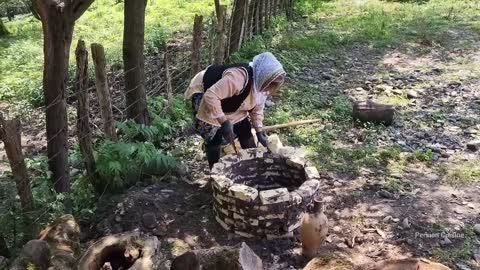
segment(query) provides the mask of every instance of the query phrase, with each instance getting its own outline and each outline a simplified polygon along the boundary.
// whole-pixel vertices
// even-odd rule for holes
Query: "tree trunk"
[[[103,186],[100,187],[97,182],[96,169],[94,157],[93,146],[91,135],[89,119],[89,108],[88,85],[88,51],[87,51],[83,40],[79,40],[76,50],[76,62],[77,68],[76,73],[75,90],[77,98],[77,135],[81,153],[83,157],[88,179],[98,194],[99,193],[103,192]]]
[[[4,36],[9,34],[9,33],[4,24],[2,19],[0,17],[0,36]]]
[[[271,9],[272,5],[271,0],[265,0],[265,24],[267,29],[271,28],[270,27],[271,21]]]
[[[195,15],[194,26],[193,30],[192,51],[192,60],[191,73],[191,77],[193,77],[200,71],[201,67],[201,51],[202,43],[203,21],[203,16],[197,15]]]
[[[149,124],[149,116],[147,106],[145,88],[144,61],[144,41],[145,19],[146,0],[125,0],[124,17],[124,28],[123,55],[125,78],[126,103],[127,115],[128,119],[134,119],[137,123],[144,124]]]
[[[47,152],[49,163],[49,169],[52,173],[51,179],[53,183],[55,190],[62,193],[70,191],[70,179],[68,169],[68,127],[66,105],[66,90],[70,47],[71,45],[74,23],[86,10],[94,0],[32,0],[35,9],[40,17],[42,22],[44,54],[43,89],[46,105]]]
[[[66,104],[69,53],[71,44],[74,25],[74,20],[65,17],[72,14],[64,14],[62,10],[52,6],[48,6],[46,15],[42,21],[44,40],[44,54],[45,60],[44,65],[43,84],[46,109],[47,151],[49,162],[49,169],[52,173],[52,180],[54,187],[57,192],[64,193],[70,191],[70,180],[68,164],[68,128]]]
[[[263,34],[264,28],[265,15],[264,11],[265,3],[266,0],[259,0],[258,7],[258,20],[259,34]]]
[[[95,82],[97,91],[98,99],[100,106],[101,112],[104,128],[105,133],[109,139],[116,140],[115,123],[113,117],[111,98],[107,80],[106,71],[106,62],[104,49],[102,45],[93,43],[91,46],[92,58],[94,62],[96,78]]]
[[[235,3],[232,18],[231,28],[230,35],[229,54],[235,53],[240,49],[241,45],[242,34],[244,26],[245,14],[246,5],[247,1],[245,0],[236,0]]]
[[[219,9],[219,13],[217,15],[217,26],[216,30],[217,34],[217,47],[215,53],[215,57],[214,62],[216,65],[220,65],[224,63],[225,49],[226,44],[225,43],[225,25],[226,11],[226,7],[225,5],[221,5]]]
[[[18,195],[19,195],[22,208],[25,213],[34,209],[33,197],[30,185],[30,181],[28,174],[21,147],[21,127],[19,119],[9,120],[5,120],[0,113],[0,138],[4,143],[5,149],[12,171],[13,177],[15,181]]]
[[[254,0],[254,34],[257,35],[261,33],[260,28],[260,4],[261,0]]]

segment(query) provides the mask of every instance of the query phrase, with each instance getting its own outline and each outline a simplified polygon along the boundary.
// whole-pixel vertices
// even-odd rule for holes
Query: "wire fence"
[[[202,19],[201,33],[188,33],[186,37],[174,38],[156,54],[146,58],[145,80],[142,82],[147,98],[159,96],[167,96],[169,91],[174,95],[182,93],[186,88],[192,75],[201,70],[192,70],[214,63],[222,63],[249,41],[262,34],[269,27],[273,17],[283,14],[289,14],[292,0],[236,0],[231,11],[226,14],[226,18],[220,19],[221,14],[214,14]],[[139,99],[127,104],[126,97],[130,92],[137,91],[138,85],[131,89],[125,89],[124,77],[134,70],[125,70],[120,72],[108,72],[106,78],[107,90],[112,102],[102,104],[98,96],[98,88],[91,79],[84,88],[77,89],[76,85],[67,85],[68,99],[63,95],[59,95],[49,104],[45,106],[44,111],[48,112],[51,108],[58,106],[67,106],[67,99],[72,106],[81,92],[86,92],[90,101],[88,105],[88,112],[75,118],[76,122],[87,121],[93,130],[98,131],[105,123],[100,112],[105,109],[114,111],[113,116],[115,121],[123,121],[127,119],[129,109],[146,100]],[[7,153],[20,198],[30,191],[31,181],[27,174],[19,176],[15,172],[25,167],[24,155],[21,150],[13,157]],[[38,224],[48,213],[49,209],[33,210],[27,207],[21,212],[28,216],[32,216],[31,224]],[[57,127],[57,132],[48,132],[48,138],[47,145],[58,143],[58,137],[65,135],[69,127],[67,122],[62,123],[66,126]],[[52,153],[47,146],[48,158],[47,162],[51,165],[56,162],[63,162],[68,165],[68,155],[64,152]],[[79,130],[70,122],[70,130],[74,130],[75,136],[69,136],[70,142],[78,143],[87,138],[94,136],[91,132],[80,136]],[[6,146],[21,147],[21,142],[15,138],[0,136]],[[69,172],[54,179],[52,183],[54,187],[67,180]],[[164,57],[168,57],[168,66],[165,65]],[[194,38],[194,36],[202,35],[200,40]],[[0,129],[5,128],[0,123]],[[60,114],[58,117],[67,117]],[[24,189],[26,184],[29,190]],[[23,189],[18,187],[23,185]]]

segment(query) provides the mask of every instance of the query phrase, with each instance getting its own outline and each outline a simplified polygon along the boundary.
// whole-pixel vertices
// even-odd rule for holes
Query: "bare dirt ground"
[[[340,52],[335,58],[319,56],[318,61],[291,76],[290,86],[300,83],[313,85],[327,95],[344,94],[355,100],[369,98],[399,105],[399,117],[392,127],[378,129],[376,145],[381,146],[390,145],[402,148],[399,158],[382,167],[362,167],[356,176],[333,170],[322,172],[322,194],[328,204],[326,213],[330,221],[329,235],[322,254],[327,257],[334,256],[357,265],[386,259],[409,257],[426,257],[447,264],[454,269],[480,269],[479,258],[480,239],[473,229],[474,224],[480,223],[480,196],[479,153],[467,149],[467,144],[480,137],[480,39],[476,34],[464,32],[451,32],[451,42],[448,47],[417,48],[407,45],[378,52],[365,46],[359,46]],[[207,183],[208,173],[197,136],[179,139],[177,146],[184,148],[187,168],[187,177],[170,177],[158,184],[148,187],[137,187],[117,201],[106,204],[104,221],[90,228],[90,237],[136,229],[147,231],[159,236],[170,259],[188,249],[207,248],[218,245],[235,245],[245,241],[263,260],[267,269],[302,269],[306,262],[300,255],[301,245],[297,238],[281,240],[251,240],[227,233],[217,224],[213,216],[211,190]],[[343,148],[361,147],[367,129],[354,125],[337,141]],[[416,150],[427,155],[423,160],[404,158]],[[458,46],[456,35],[472,42],[470,47]]]

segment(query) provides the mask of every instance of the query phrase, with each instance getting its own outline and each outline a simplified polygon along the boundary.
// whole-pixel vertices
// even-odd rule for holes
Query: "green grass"
[[[328,53],[340,46],[352,44],[358,42],[367,43],[376,48],[381,48],[395,43],[414,42],[424,45],[442,44],[450,41],[446,36],[447,30],[460,26],[465,26],[475,31],[478,30],[478,24],[472,18],[480,11],[480,3],[473,1],[443,0],[432,0],[422,4],[415,2],[402,3],[373,0],[365,1],[358,1],[338,0],[334,1],[322,2],[311,17],[311,21],[319,25],[318,29],[305,32],[301,34],[293,32],[285,38],[281,45],[281,49],[291,49],[317,53]]]
[[[480,160],[479,158],[469,161],[462,161],[452,162],[447,164],[440,167],[440,172],[444,175],[444,179],[447,184],[454,186],[459,186],[471,184],[480,182]]]
[[[7,22],[6,26],[11,33],[9,36],[0,38],[0,88],[0,100],[28,100],[30,104],[38,106],[42,104],[41,82],[42,76],[43,56],[41,23],[31,16],[25,18]],[[74,51],[78,39],[83,38],[88,45],[92,43],[101,43],[105,48],[108,64],[121,63],[122,55],[123,21],[123,3],[117,4],[113,1],[107,0],[96,0],[88,10],[76,23],[71,50],[71,75],[73,71]],[[164,41],[172,36],[176,31],[184,31],[189,32],[192,27],[195,14],[209,15],[214,9],[214,2],[209,0],[157,0],[148,2],[146,13],[146,21],[145,46],[148,53],[154,52]]]

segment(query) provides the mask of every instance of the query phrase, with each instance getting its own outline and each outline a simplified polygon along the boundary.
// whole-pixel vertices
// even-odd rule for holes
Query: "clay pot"
[[[310,259],[316,257],[320,249],[322,244],[324,243],[328,233],[328,220],[324,212],[324,207],[323,203],[319,198],[315,198],[313,212],[305,215],[302,221],[302,224],[300,228],[300,239],[302,243],[302,254],[306,257]]]

